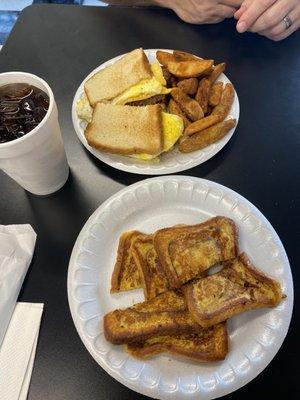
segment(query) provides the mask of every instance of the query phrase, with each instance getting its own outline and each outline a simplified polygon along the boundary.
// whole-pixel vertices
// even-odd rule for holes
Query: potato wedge
[[[163,66],[162,68],[163,74],[164,77],[167,83],[167,87],[169,88],[172,87],[176,87],[178,82],[178,79],[173,75],[169,72],[167,68]]]
[[[210,92],[211,84],[208,78],[202,78],[199,84],[196,96],[195,95],[195,100],[199,103],[202,109],[205,114],[207,113],[209,96]]]
[[[216,82],[211,88],[209,98],[209,105],[214,107],[218,105],[220,101],[222,95],[223,87],[223,82]]]
[[[164,66],[168,66],[166,65],[170,62],[174,62],[176,61],[174,55],[171,53],[158,50],[156,53],[156,57],[159,63],[163,65]]]
[[[234,88],[232,84],[230,83],[226,83],[224,90],[223,88],[221,99],[219,103],[212,111],[211,115],[219,115],[220,119],[224,120],[228,114],[232,106],[234,98]]]
[[[180,142],[179,147],[179,151],[184,152],[182,153],[187,153],[204,148],[213,143],[216,142],[225,136],[236,124],[236,119],[230,119],[225,121],[220,122],[208,128],[197,133],[190,137],[187,137]]]
[[[207,113],[206,114],[207,116],[211,115],[211,113],[213,109],[213,107],[209,105],[208,106]]]
[[[186,94],[179,88],[178,87],[172,89],[171,94],[172,98],[176,101],[187,117],[193,121],[196,121],[204,117],[204,114],[202,109],[198,102],[190,97]]]
[[[178,82],[177,86],[188,95],[195,95],[197,91],[198,87],[198,79],[196,78],[186,78],[188,79],[184,79]]]
[[[209,77],[213,71],[214,68],[212,67],[208,69],[200,76],[205,77]]]
[[[208,128],[214,125],[220,121],[220,117],[217,115],[210,115],[192,123],[185,129],[184,134],[186,136],[191,136],[196,133]]]
[[[172,99],[171,98],[169,102],[168,109],[169,113],[174,114],[180,116],[183,120],[185,129],[186,128],[191,124],[191,121],[189,120],[181,109],[176,101]]]
[[[217,65],[216,65],[213,70],[209,77],[209,79],[212,85],[215,81],[216,81],[222,72],[224,72],[224,71],[226,67],[226,63],[221,63]]]
[[[179,78],[186,78],[197,77],[199,76],[209,69],[210,69],[213,64],[213,60],[196,60],[192,61],[170,61],[166,64],[168,69],[171,73]]]
[[[192,54],[186,52],[175,50],[174,49],[173,54],[174,56],[176,61],[188,61],[199,60],[199,58]]]

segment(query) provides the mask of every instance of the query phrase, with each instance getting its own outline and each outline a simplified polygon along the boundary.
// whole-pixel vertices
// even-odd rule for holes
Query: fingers
[[[209,15],[206,15],[204,19],[202,15],[191,15],[191,14],[181,10],[182,9],[174,9],[174,10],[179,17],[186,22],[193,24],[211,24],[218,23],[224,20],[224,18],[231,18],[234,14],[236,10],[234,7],[222,5],[220,3],[215,9],[213,14]]]
[[[250,26],[277,0],[253,0],[253,1],[245,11],[241,15],[237,24],[237,32],[242,33],[249,29]]]
[[[290,28],[286,30],[282,33],[278,35],[276,35],[269,37],[270,39],[274,41],[278,41],[282,40],[286,38],[296,31],[300,26],[300,20],[299,20],[290,27]]]
[[[236,10],[234,7],[223,5],[219,5],[216,10],[216,14],[217,13],[219,17],[225,18],[229,18],[233,17],[234,14]]]
[[[188,12],[185,11],[185,10],[174,8],[174,12],[178,15],[179,18],[185,22],[192,24],[202,24],[203,22],[203,18],[200,17],[196,15],[197,14],[192,15]]]
[[[243,1],[241,0],[219,0],[220,4],[232,7],[236,9],[240,8],[241,4],[242,6]]]
[[[213,24],[221,22],[224,20],[224,17],[210,16],[206,16],[208,17],[204,18],[201,16],[193,15],[192,17],[189,13],[181,12],[181,10],[178,10],[174,9],[175,13],[177,14],[180,19],[188,23],[193,24]]]
[[[276,41],[282,40],[290,35],[297,30],[300,26],[300,5],[299,8],[294,10],[289,13],[289,17],[290,17],[292,21],[292,24],[287,30],[283,19],[271,28],[260,31],[259,34],[265,36],[270,39]]]
[[[243,6],[235,12],[234,17],[234,18],[238,20],[245,10],[246,8],[247,7]]]
[[[245,0],[241,5],[239,9],[235,12],[234,17],[235,19],[239,19],[240,17],[253,1],[254,0]]]
[[[237,30],[241,33],[247,30],[257,33],[275,41],[283,40],[297,30],[300,26],[300,2],[288,0],[245,0],[242,4],[239,10],[235,12],[234,17],[239,20],[237,24]],[[287,29],[283,19],[288,14],[293,23],[292,26]]]
[[[261,15],[249,29],[252,32],[258,32],[272,28],[278,26],[277,30],[281,28],[284,29],[285,27],[283,20],[284,17],[291,12],[293,6],[289,0],[280,0],[275,3]],[[282,33],[281,31],[277,34]]]

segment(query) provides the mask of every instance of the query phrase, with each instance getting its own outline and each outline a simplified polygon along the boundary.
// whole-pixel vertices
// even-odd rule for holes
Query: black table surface
[[[299,104],[300,82],[300,31],[282,42],[274,43],[264,38],[250,34],[238,35],[233,20],[210,26],[196,26],[183,23],[170,11],[160,9],[114,8],[38,5],[24,10],[0,54],[0,72],[18,70],[31,72],[45,79],[53,89],[58,106],[60,122],[71,173],[69,180],[59,192],[45,198],[37,197],[26,192],[0,171],[0,224],[31,223],[38,236],[34,258],[19,297],[21,301],[44,302],[45,306],[28,400],[52,400],[141,399],[145,397],[131,391],[110,377],[92,358],[80,340],[72,321],[68,305],[66,285],[68,262],[76,238],[86,220],[101,203],[123,187],[147,177],[118,171],[100,162],[86,151],[77,138],[71,122],[71,104],[76,89],[87,74],[102,62],[137,47],[182,49],[219,62],[227,61],[226,73],[235,85],[241,105],[240,120],[235,134],[229,143],[212,159],[182,174],[205,178],[225,185],[241,194],[258,207],[269,220],[281,238],[289,258],[296,287],[293,319],[286,339],[280,350],[268,367],[254,380],[236,392],[228,395],[228,399],[251,399],[255,397],[282,395],[289,399],[299,398],[299,363],[296,351],[299,332],[299,320],[297,316],[299,297],[299,235],[299,177],[300,111]]]

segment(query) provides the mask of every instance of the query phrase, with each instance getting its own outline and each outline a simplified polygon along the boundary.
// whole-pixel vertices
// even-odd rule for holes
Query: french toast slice
[[[111,293],[115,293],[121,291],[125,291],[140,288],[142,287],[142,283],[139,271],[135,263],[134,259],[132,255],[131,248],[132,243],[141,233],[137,231],[129,231],[123,233],[120,238],[117,253],[117,257],[113,273],[111,279]]]
[[[209,328],[205,328],[199,332],[178,334],[174,335],[154,336],[140,343],[132,343],[125,346],[127,352],[137,358],[146,359],[160,353],[165,352],[186,357],[191,358],[199,362],[209,362],[222,360],[225,358],[228,351],[228,337],[226,323],[221,323]]]
[[[132,306],[126,309],[120,310],[116,310],[105,315],[103,321],[105,339],[114,344],[125,344],[135,342],[140,342],[152,336],[196,332],[202,329],[194,320],[188,310],[184,295],[182,293],[173,291],[167,291],[152,299]]]
[[[169,289],[168,281],[162,269],[155,250],[153,244],[153,235],[139,235],[132,244],[131,249],[134,261],[138,268],[141,279],[144,292],[145,299],[148,300],[153,298]]]
[[[201,326],[208,327],[219,323],[237,314],[248,310],[265,307],[272,307],[277,305],[283,297],[281,288],[278,282],[270,278],[254,267],[245,253],[241,253],[235,260],[226,263],[223,269],[219,272],[215,274],[188,284],[183,288],[190,313]]]
[[[232,259],[237,256],[237,231],[234,222],[228,218],[218,216],[210,219],[203,223],[195,225],[167,228],[157,231],[154,235],[153,243],[163,269],[168,279],[171,288],[179,288],[188,281],[193,279],[206,270],[217,263]]]

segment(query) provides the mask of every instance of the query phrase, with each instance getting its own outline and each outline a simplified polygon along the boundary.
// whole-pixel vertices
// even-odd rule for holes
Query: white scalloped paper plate
[[[137,174],[152,175],[161,175],[174,173],[192,168],[210,159],[222,149],[230,139],[235,131],[236,126],[221,140],[201,150],[185,154],[180,152],[175,148],[171,151],[162,155],[160,163],[148,163],[133,159],[124,156],[105,153],[90,146],[85,139],[84,132],[86,123],[78,118],[76,111],[76,102],[80,99],[84,92],[84,83],[98,71],[112,64],[124,55],[120,55],[102,64],[90,73],[84,80],[79,87],[74,97],[72,107],[72,118],[74,128],[78,137],[87,150],[91,152],[96,157],[103,162],[117,169]],[[235,96],[231,111],[227,118],[235,118],[238,124],[239,116],[239,100],[235,91]],[[144,50],[151,64],[156,61],[156,51],[160,49],[150,49]],[[225,83],[230,82],[226,75],[221,74],[219,80]],[[161,49],[169,52],[174,50]]]
[[[203,179],[181,176],[171,176],[148,179],[125,188],[110,198],[97,209],[85,224],[75,244],[70,261],[68,275],[68,293],[70,308],[74,322],[81,339],[92,356],[104,370],[121,383],[138,392],[154,398],[178,400],[189,399],[213,399],[234,391],[253,379],[268,365],[279,349],[287,333],[291,317],[293,304],[293,285],[289,262],[282,244],[274,229],[258,209],[240,195],[225,187]],[[198,223],[216,215],[230,216],[238,225],[240,249],[246,251],[256,266],[280,282],[287,297],[277,308],[250,311],[234,317],[229,321],[230,351],[224,362],[200,364],[163,354],[146,361],[136,360],[126,353],[121,346],[115,346],[105,341],[102,328],[102,315],[117,308],[124,308],[144,299],[141,290],[110,295],[110,281],[117,249],[118,239],[123,231],[135,229],[150,233],[160,228],[181,223],[190,224]]]

